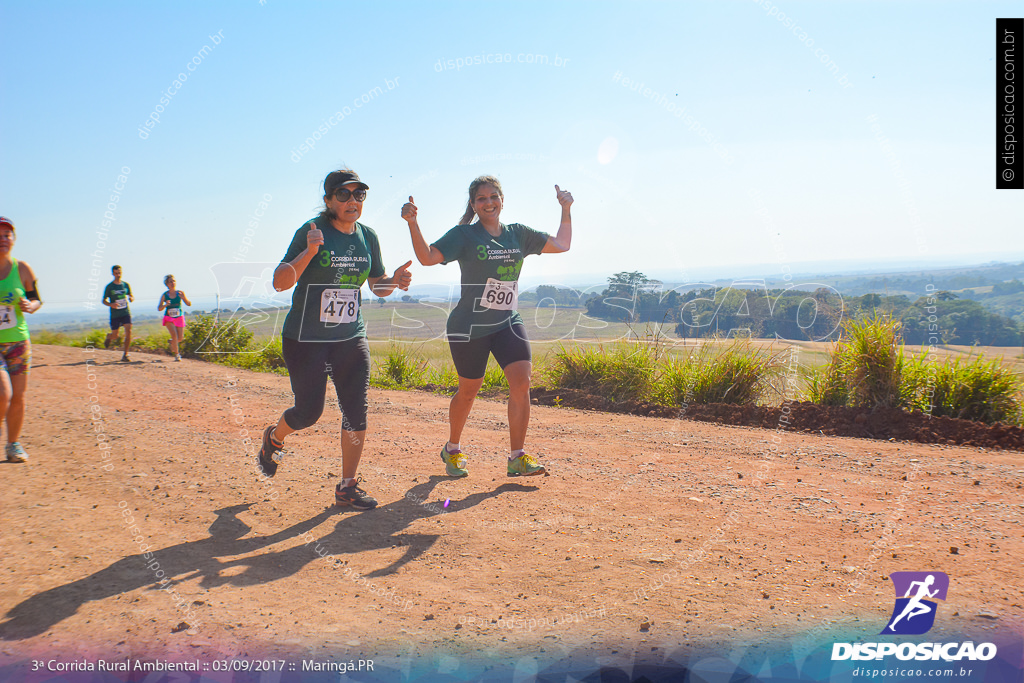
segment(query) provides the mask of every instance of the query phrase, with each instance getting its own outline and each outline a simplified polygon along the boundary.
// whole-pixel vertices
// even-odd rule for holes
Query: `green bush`
[[[89,331],[83,338],[70,341],[67,345],[74,347],[87,347],[91,346],[95,348],[104,348],[104,344],[108,331],[101,329]],[[122,340],[124,338],[122,333]]]
[[[183,340],[179,346],[181,354],[186,357],[196,357],[208,360],[215,360],[228,354],[250,353],[254,337],[253,332],[236,320],[228,320],[217,323],[213,315],[197,315],[191,317],[186,327]]]
[[[672,390],[678,395],[680,377],[685,377],[689,384],[689,403],[725,403],[739,405],[756,403],[768,395],[779,372],[781,357],[768,350],[756,348],[747,340],[734,342],[716,353],[713,345],[705,343],[684,361],[692,367],[688,370],[672,369],[663,375],[663,383],[670,377]]]
[[[602,351],[592,346],[571,346],[559,345],[539,374],[545,383],[552,388],[576,389],[596,394],[601,391],[606,373],[607,360]]]
[[[846,379],[846,366],[845,346],[835,343],[832,348],[828,362],[822,367],[809,371],[808,376],[808,399],[812,402],[829,406],[846,406],[849,400],[849,394]]]
[[[924,357],[905,357],[901,334],[901,322],[890,317],[871,314],[844,322],[841,338],[832,347],[828,361],[825,365],[808,373],[808,399],[821,405],[862,407],[870,409],[889,407],[911,409],[920,407],[919,389],[925,377]]]
[[[371,385],[381,388],[413,388],[422,385],[426,371],[427,362],[409,349],[407,345],[390,344],[384,357],[378,364],[377,370],[371,376]]]
[[[228,354],[211,354],[213,358],[200,356],[201,359],[209,359],[215,362],[238,368],[259,372],[271,372],[277,374],[288,375],[282,354],[282,343],[280,338],[275,338],[269,341],[252,342],[246,351]]]
[[[507,379],[503,371],[497,364],[492,363],[486,368],[483,380],[482,388],[486,390],[497,389],[508,390],[508,384]]]
[[[640,402],[648,402],[654,400],[654,396],[658,371],[657,347],[645,344],[629,344],[623,343],[613,350],[607,358],[605,368],[604,393],[616,401],[629,400]]]
[[[131,345],[131,349],[155,353],[169,353],[170,345],[170,337],[168,333],[156,333],[148,336],[133,337]]]
[[[437,386],[447,388],[458,388],[458,376],[452,364],[448,363],[443,363],[438,367],[429,367],[427,373],[428,382]]]
[[[657,389],[658,402],[668,405],[677,406],[687,405],[694,403],[693,390],[696,378],[697,364],[692,362],[692,356],[684,358],[668,357],[663,363]]]
[[[872,316],[846,322],[843,326],[843,334],[840,343],[845,345],[842,364],[846,381],[849,402],[854,406],[871,408],[882,407],[903,407],[906,398],[902,391],[902,376],[904,364],[903,344],[900,335],[901,323],[893,318]]]
[[[68,346],[73,345],[71,339],[63,333],[57,333],[46,329],[35,331],[31,333],[31,341],[33,344],[46,345],[55,345]]]
[[[272,371],[279,372],[287,374],[286,364],[283,357],[282,337],[275,337],[260,349],[259,353],[263,365]]]
[[[920,354],[907,356],[904,360],[901,376],[900,397],[900,407],[907,410],[914,410],[922,412],[931,412],[930,404],[929,387],[935,384],[935,373],[940,364],[928,361],[928,353],[924,352]]]
[[[585,346],[560,346],[552,355],[547,365],[539,374],[552,389],[574,389],[605,396],[615,401],[631,400],[642,402],[654,400],[658,364],[656,348],[652,346],[622,343],[608,353],[601,347]]]
[[[622,344],[608,352],[596,347],[560,347],[540,374],[552,389],[576,389],[605,396],[616,401],[655,402],[678,406],[685,404],[721,402],[737,404],[755,403],[767,395],[778,372],[780,359],[769,351],[757,349],[747,341],[733,343],[718,352],[715,344],[705,343],[700,349],[682,358],[661,355],[658,345]]]
[[[1020,425],[1022,416],[1021,379],[1010,369],[995,359],[987,361],[981,355],[970,360],[956,359],[952,361],[948,359],[935,367],[933,381],[926,377],[917,388],[921,406],[931,405],[931,415],[936,416],[945,416],[990,423],[1000,422]]]
[[[997,360],[986,360],[981,355],[969,360],[958,359],[930,360],[927,353],[906,357],[900,333],[900,322],[885,317],[866,317],[845,323],[842,338],[833,348],[828,364],[811,374],[808,393],[811,401],[826,405],[843,405],[869,408],[890,407],[927,412],[936,417],[947,416],[989,423],[1000,422],[1022,424],[1022,380],[1014,371]]]

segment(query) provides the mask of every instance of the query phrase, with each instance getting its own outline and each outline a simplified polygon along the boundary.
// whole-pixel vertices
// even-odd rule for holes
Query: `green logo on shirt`
[[[518,262],[508,266],[498,266],[496,272],[500,281],[515,281],[518,279],[523,263],[522,259]]]
[[[369,273],[369,268],[359,273],[351,275],[338,274],[336,281],[338,284],[351,285],[359,288],[364,281],[365,281]]]
[[[481,260],[487,260],[487,250],[485,245],[477,245],[478,259]]]

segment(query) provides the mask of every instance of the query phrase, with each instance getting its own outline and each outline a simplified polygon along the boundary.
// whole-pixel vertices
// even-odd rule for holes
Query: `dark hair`
[[[111,269],[112,274],[114,270],[121,269],[121,266],[119,265],[113,265]]]
[[[486,175],[478,177],[472,181],[469,187],[469,198],[465,212],[459,221],[459,225],[470,224],[476,212],[473,206],[474,195],[481,185],[491,185],[496,189],[500,197],[503,199],[503,194],[500,182],[497,178],[493,176]]]

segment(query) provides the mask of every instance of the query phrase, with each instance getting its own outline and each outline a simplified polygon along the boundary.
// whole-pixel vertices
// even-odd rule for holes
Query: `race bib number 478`
[[[320,310],[320,322],[334,324],[347,323],[355,321],[358,315],[359,308],[358,289],[327,289],[322,292]]]

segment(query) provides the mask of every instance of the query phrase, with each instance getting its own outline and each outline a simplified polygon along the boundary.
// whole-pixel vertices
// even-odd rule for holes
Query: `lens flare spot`
[[[597,157],[600,164],[609,164],[617,155],[619,147],[619,141],[614,137],[608,137],[603,140],[599,146]]]

